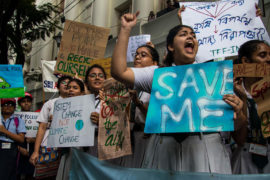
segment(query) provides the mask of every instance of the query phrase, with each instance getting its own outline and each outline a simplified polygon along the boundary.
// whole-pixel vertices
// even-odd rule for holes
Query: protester
[[[69,179],[69,173],[71,165],[71,158],[72,154],[71,153],[70,148],[65,148],[68,152],[64,154],[61,158],[61,160],[57,174],[56,180],[65,180]],[[84,84],[81,80],[77,79],[71,79],[67,85],[67,92],[68,90],[67,96],[70,97],[80,96],[85,94],[85,91]]]
[[[35,138],[25,138],[25,142],[24,143],[19,145],[18,148],[19,152],[20,152],[18,168],[17,173],[17,179],[33,179],[34,170],[35,168],[29,161],[29,156],[33,153],[34,149]],[[18,99],[18,103],[21,108],[21,111],[24,112],[30,112],[32,105],[33,98],[31,94],[27,92],[25,92],[25,97],[19,97]]]
[[[253,77],[249,78],[237,78],[235,81],[236,87],[236,91],[245,103],[245,107],[247,108],[246,112],[248,116],[248,125],[244,127],[244,138],[246,143],[238,146],[236,150],[233,153],[232,163],[233,173],[236,174],[249,174],[266,173],[270,173],[270,162],[269,164],[270,156],[270,138],[267,139],[263,138],[261,127],[261,120],[257,114],[256,105],[251,95],[251,86],[262,78]],[[235,62],[236,64],[259,63],[266,63],[270,64],[270,46],[263,41],[259,40],[252,40],[247,42],[240,46],[238,53],[238,58]],[[267,153],[263,155],[258,155],[251,153],[249,148],[251,144],[259,144],[262,149],[266,150]]]
[[[40,114],[37,120],[38,123],[39,121],[39,126],[36,138],[35,144],[34,151],[30,158],[30,162],[34,165],[37,165],[39,159],[40,149],[41,144],[44,144],[41,146],[46,146],[47,138],[49,133],[48,129],[50,128],[50,122],[52,118],[49,118],[52,116],[53,112],[54,104],[56,100],[67,97],[67,86],[68,82],[72,79],[70,76],[63,76],[58,79],[57,87],[59,91],[59,97],[54,99],[50,100],[44,104],[40,112]],[[50,171],[43,173],[44,175],[45,176],[54,178],[56,174],[57,170],[58,167],[51,171]],[[47,148],[43,148],[44,150]],[[36,170],[37,172],[37,168],[36,166]]]
[[[13,116],[16,106],[16,101],[13,97],[9,99],[1,99],[1,107],[2,107],[1,111],[2,117],[1,115],[0,132],[0,144],[1,142],[0,151],[0,179],[3,180],[15,180],[16,178],[16,166],[18,151],[18,143],[23,143],[24,141],[24,136],[26,132],[25,124],[23,120],[21,118]]]
[[[121,166],[133,168],[141,168],[142,166],[144,157],[146,152],[146,148],[148,144],[149,140],[149,135],[144,134],[144,128],[148,105],[150,98],[150,94],[142,91],[138,92],[135,90],[128,90],[132,98],[133,103],[131,107],[131,129],[132,151],[133,151],[132,155],[122,157]],[[148,42],[147,45],[143,45],[137,48],[136,53],[134,59],[134,68],[140,68],[150,66],[157,66],[159,63],[159,57],[158,53],[154,47],[152,43]]]
[[[200,133],[191,133],[184,139],[182,134],[171,135],[167,134],[163,136],[159,136],[159,140],[148,145],[151,153],[146,154],[144,167],[170,170],[196,172],[210,172],[231,174],[231,170],[230,159],[221,141],[220,133],[209,133],[198,135]],[[150,93],[154,71],[157,67],[153,66],[142,68],[127,68],[126,59],[126,54],[129,37],[132,27],[136,25],[138,12],[135,14],[126,14],[121,17],[121,28],[112,58],[111,74],[114,78],[126,84],[130,87],[148,92]],[[171,29],[167,37],[167,46],[168,54],[165,61],[165,66],[194,64],[198,48],[198,43],[193,29],[188,26],[179,25]],[[241,122],[245,120],[242,110],[243,102],[235,95],[224,95],[223,99],[227,103],[232,106],[235,112],[235,122],[239,121]]]

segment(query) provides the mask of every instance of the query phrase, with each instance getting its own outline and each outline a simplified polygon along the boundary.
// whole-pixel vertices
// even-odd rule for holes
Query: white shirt
[[[44,104],[42,108],[38,117],[37,122],[49,123],[48,122],[50,114],[51,115],[53,115],[54,104],[56,100],[61,99],[63,98],[61,97],[57,97],[59,98],[55,98],[48,101]]]

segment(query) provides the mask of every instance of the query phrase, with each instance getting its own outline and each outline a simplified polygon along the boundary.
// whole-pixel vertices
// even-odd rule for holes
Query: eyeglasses
[[[68,84],[68,81],[61,81],[60,85],[61,84],[66,85]]]
[[[141,58],[148,57],[153,57],[151,55],[145,52],[139,52],[141,53],[136,52],[134,56],[135,57],[138,55],[140,55]]]
[[[97,77],[101,78],[105,78],[105,75],[102,73],[95,74],[97,73],[92,73],[88,75],[90,78],[97,78]]]
[[[6,103],[2,104],[2,107],[14,107],[16,105],[13,103]]]

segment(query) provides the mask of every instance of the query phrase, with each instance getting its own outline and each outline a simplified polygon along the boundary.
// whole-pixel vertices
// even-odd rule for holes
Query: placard
[[[20,65],[0,65],[0,98],[7,98],[20,97],[24,97],[24,84],[23,77],[22,66]]]
[[[94,146],[94,139],[95,127],[93,123],[91,122],[90,117],[91,112],[95,111],[94,103],[95,105],[95,98],[93,94],[89,95],[79,96],[69,98],[59,99],[56,101],[54,105],[53,118],[49,132],[47,147],[64,147],[87,146]]]
[[[59,73],[73,76],[77,73],[79,77],[84,78],[84,74],[87,69],[87,67],[91,65],[93,59],[100,59],[104,58],[104,55],[108,39],[108,34],[109,36],[110,29],[95,26],[91,25],[68,20],[66,19],[64,28],[63,37],[62,36],[60,47],[57,58],[57,63],[55,67],[55,73]]]
[[[129,37],[128,47],[127,54],[127,62],[134,62],[134,60],[137,48],[142,45],[146,45],[146,43],[151,41],[151,35],[147,35],[145,34],[143,35],[133,36]]]
[[[130,118],[130,103],[131,99],[127,89],[124,85],[119,82],[112,80],[111,86],[106,89],[104,93],[105,99],[101,101],[101,108],[99,122],[98,145],[98,158],[102,160],[111,159],[127,155],[132,154],[131,150],[130,133],[130,126],[129,122]]]
[[[14,115],[15,117],[19,117],[23,120],[25,121],[26,132],[25,137],[34,138],[35,138],[38,130],[39,125],[40,124],[36,121],[39,115],[39,113],[37,112],[15,112]]]
[[[265,138],[270,137],[270,77],[267,77],[255,83],[251,86],[251,94],[257,105],[257,108],[258,114],[261,119],[261,121],[262,133]]]
[[[233,93],[233,79],[232,60],[226,61],[197,64],[176,66],[174,67],[159,68],[155,70],[154,75],[150,100],[146,121],[145,130],[146,133],[164,133],[187,132],[209,132],[230,131],[234,131],[233,108],[223,101],[223,95]]]
[[[222,0],[224,1],[210,2],[186,2],[180,3],[180,6],[184,5],[186,8],[182,15],[182,20],[183,24],[190,26],[194,29],[198,41],[199,47],[196,59],[197,62],[202,62],[213,59],[218,58],[237,55],[240,46],[247,41],[255,39],[263,40],[270,42],[269,36],[260,18],[256,16],[255,2],[259,2],[256,0]]]
[[[233,69],[234,77],[266,77],[266,76],[270,77],[270,64],[264,63],[246,63],[242,64],[235,64],[233,65]]]
[[[42,76],[43,88],[44,92],[58,92],[57,85],[58,78],[54,75],[54,69],[56,62],[57,61],[51,61],[41,60],[42,68]]]

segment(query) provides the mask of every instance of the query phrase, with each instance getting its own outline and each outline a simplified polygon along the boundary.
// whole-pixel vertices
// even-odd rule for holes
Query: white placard
[[[42,68],[42,80],[44,92],[58,92],[57,85],[57,81],[58,81],[57,77],[53,74],[56,61],[51,61],[41,60]]]
[[[127,62],[133,62],[134,60],[135,55],[136,51],[139,46],[144,45],[148,42],[150,42],[151,36],[149,35],[140,35],[136,36],[133,36],[129,37],[128,49],[127,54]]]
[[[90,114],[95,111],[95,98],[93,94],[68,98],[60,99],[55,102],[54,109],[53,118],[50,129],[49,133],[47,147],[65,147],[88,146],[94,146],[94,139],[95,127],[90,120]]]
[[[194,29],[199,45],[199,49],[196,58],[196,62],[203,62],[212,59],[230,56],[234,56],[238,54],[238,50],[240,46],[247,41],[255,39],[263,40],[270,42],[268,34],[260,18],[256,16],[255,2],[258,0],[222,0],[224,1],[210,2],[188,2],[180,3],[180,6],[184,5],[186,8],[182,15],[182,21],[184,25],[189,25]]]
[[[38,131],[39,123],[36,121],[39,115],[39,113],[37,112],[16,112],[15,111],[14,116],[19,117],[23,120],[25,121],[26,131],[25,137],[36,137],[37,131]]]

